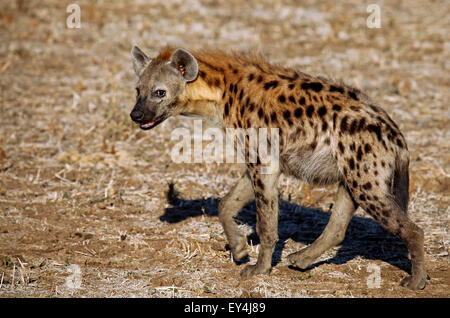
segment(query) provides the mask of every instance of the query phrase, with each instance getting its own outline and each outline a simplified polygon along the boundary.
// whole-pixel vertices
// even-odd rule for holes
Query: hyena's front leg
[[[256,230],[260,240],[259,255],[255,265],[248,265],[241,271],[241,276],[245,278],[258,274],[269,274],[272,266],[272,257],[275,245],[278,239],[278,193],[277,184],[279,173],[271,174],[262,174],[257,171],[251,171],[252,181],[255,193],[255,199],[257,211],[256,222]]]
[[[254,198],[254,193],[248,171],[247,170],[241,178],[230,191],[221,201],[219,205],[219,217],[228,241],[234,260],[241,260],[248,256],[246,238],[239,230],[233,218],[234,218],[247,203]]]

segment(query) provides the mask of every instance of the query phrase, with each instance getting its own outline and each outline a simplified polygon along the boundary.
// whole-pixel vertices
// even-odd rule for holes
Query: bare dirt
[[[77,1],[81,8],[81,29],[68,29],[66,8],[72,1],[17,1],[0,2],[0,297],[420,297],[449,297],[449,238],[450,136],[449,129],[450,43],[449,28],[450,6],[447,1],[388,1],[381,5],[381,29],[370,29],[366,26],[367,4],[360,1],[199,1]],[[270,275],[241,281],[239,274],[242,267],[232,262],[217,215],[217,203],[242,173],[242,166],[226,164],[175,164],[169,153],[177,141],[171,140],[172,129],[179,127],[192,128],[192,119],[172,118],[150,132],[140,131],[130,120],[129,113],[134,103],[134,75],[129,54],[133,42],[153,54],[166,43],[188,48],[218,47],[224,49],[247,49],[261,51],[272,61],[300,69],[304,72],[338,78],[360,88],[385,108],[405,133],[411,154],[411,197],[409,216],[424,229],[428,271],[431,278],[425,290],[413,292],[398,286],[410,269],[407,251],[401,241],[385,231],[362,211],[358,211],[351,223],[344,242],[321,257],[315,265],[305,271],[289,268],[285,256],[311,243],[319,236],[327,222],[336,187],[312,188],[285,175],[280,182],[280,238],[274,258],[275,267]],[[239,216],[240,225],[249,236],[251,262],[255,261],[259,243],[254,232],[256,207],[251,203]],[[169,202],[167,195],[169,184],[174,184],[177,197]],[[379,268],[380,281],[372,280]]]

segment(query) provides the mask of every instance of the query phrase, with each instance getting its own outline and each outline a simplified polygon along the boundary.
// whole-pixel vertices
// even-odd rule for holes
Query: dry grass
[[[382,29],[366,28],[366,7],[359,1],[305,1],[298,5],[296,1],[228,1],[225,7],[216,1],[78,1],[82,10],[82,29],[66,29],[66,4],[61,1],[3,1],[0,5],[0,227],[0,296],[9,297],[373,297],[449,297],[449,223],[450,145],[448,101],[450,92],[449,5],[444,1],[400,1],[382,4]],[[280,238],[275,257],[277,264],[270,276],[241,281],[238,276],[241,268],[232,262],[217,215],[217,204],[240,174],[242,168],[236,165],[176,164],[170,160],[170,132],[177,127],[192,127],[192,120],[173,118],[150,132],[139,131],[131,122],[128,114],[134,102],[134,80],[129,53],[134,42],[151,51],[168,43],[193,48],[216,46],[226,49],[253,49],[263,51],[272,61],[301,68],[304,72],[340,78],[364,90],[390,113],[405,133],[412,156],[410,217],[424,229],[430,281],[426,290],[414,293],[397,286],[409,266],[405,246],[360,211],[353,220],[343,244],[323,255],[318,265],[303,273],[288,267],[284,256],[314,241],[326,224],[335,188],[311,188],[286,176],[281,179]],[[258,242],[254,232],[254,206],[250,205],[240,214],[241,228],[250,235],[252,262],[257,254]],[[370,263],[381,267],[382,289],[369,289],[366,283]],[[68,288],[73,263],[81,267],[81,288]],[[168,203],[167,192],[172,182],[178,192],[178,202]]]

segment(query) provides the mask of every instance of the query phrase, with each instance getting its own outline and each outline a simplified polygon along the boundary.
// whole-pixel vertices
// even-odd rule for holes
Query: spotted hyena
[[[359,90],[321,77],[314,77],[296,70],[271,65],[258,55],[244,54],[229,54],[219,51],[189,52],[183,49],[167,48],[151,59],[137,47],[132,47],[132,57],[135,71],[139,78],[137,85],[137,100],[130,117],[145,130],[153,128],[171,116],[178,115],[196,116],[215,123],[222,128],[279,128],[279,168],[269,174],[261,174],[262,162],[247,163],[247,171],[219,204],[219,217],[235,260],[240,260],[248,256],[246,238],[239,230],[233,218],[250,200],[255,199],[257,210],[257,221],[256,230],[260,240],[259,254],[256,264],[246,266],[241,273],[242,278],[258,274],[268,274],[271,270],[274,247],[277,241],[278,197],[277,184],[280,173],[291,175],[309,183],[324,185],[339,183],[336,199],[328,225],[318,239],[308,247],[288,256],[289,263],[303,269],[309,267],[323,253],[343,240],[349,222],[357,207],[361,207],[385,228],[403,240],[411,256],[412,275],[404,279],[401,284],[413,290],[425,288],[427,278],[424,255],[424,235],[422,229],[407,218],[409,174],[409,156],[405,139],[396,124],[387,113]]]

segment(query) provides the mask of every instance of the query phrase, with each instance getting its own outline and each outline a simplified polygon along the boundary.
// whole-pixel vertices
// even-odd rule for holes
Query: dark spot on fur
[[[303,109],[299,107],[294,111],[294,115],[296,118],[300,118],[301,117],[303,113]]]
[[[325,114],[326,116],[327,110],[325,106],[321,106],[318,110],[318,112],[317,112],[320,117],[323,117]]]
[[[372,188],[372,184],[369,182],[365,183],[363,186],[362,184],[362,188],[366,190],[370,190]]]
[[[342,143],[342,142],[339,141],[338,145],[340,153],[343,154],[345,151],[345,149]]]
[[[256,182],[257,186],[262,190],[264,190],[264,185],[260,179],[257,179]]]
[[[269,90],[269,89],[278,87],[279,83],[278,81],[272,81],[268,82],[264,84],[264,88],[265,90]]]
[[[349,168],[352,170],[354,170],[355,166],[355,163],[353,158],[351,158],[348,160]]]
[[[363,153],[362,151],[362,147],[360,146],[358,147],[357,156],[357,160],[360,161],[361,161]]]
[[[283,95],[279,95],[278,98],[279,102],[284,103],[286,102],[286,97]]]
[[[291,90],[293,90],[295,86],[296,85],[292,83],[288,85],[288,88]]]
[[[371,148],[370,144],[365,144],[364,149],[365,153],[367,154],[371,152]],[[376,167],[376,163],[375,161],[375,165]]]
[[[369,105],[370,108],[376,113],[381,113],[380,108],[375,105]]]
[[[322,124],[322,131],[326,131],[328,128],[328,123],[325,121],[323,121]]]
[[[335,113],[334,112],[332,119],[333,117],[333,129],[337,128],[336,127],[337,114]]]
[[[274,112],[273,111],[270,118],[272,122],[277,122],[277,114]]]
[[[262,75],[259,75],[257,79],[257,82],[260,83],[264,80],[263,79]]]
[[[354,93],[356,92],[350,91],[349,90],[348,94],[350,97],[351,98],[354,100],[358,101],[359,100],[356,94]]]
[[[326,145],[330,145],[330,138],[327,137],[324,141],[324,142]]]
[[[280,74],[278,74],[278,76],[280,79],[292,81],[296,80],[298,78],[298,74],[295,73],[293,76],[286,75]]]
[[[364,119],[363,117],[359,122],[357,129],[358,131],[362,131],[360,130],[364,129],[366,121],[365,117]]]
[[[305,90],[312,90],[316,92],[320,92],[322,90],[323,86],[320,82],[313,82],[309,83],[305,82],[301,84],[301,88]]]
[[[315,110],[314,106],[312,105],[310,105],[306,110],[306,115],[310,118],[311,118]]]
[[[232,108],[233,104],[233,99],[230,95],[229,99],[229,103],[230,109]]]
[[[355,151],[356,147],[355,149],[355,142],[351,143],[349,147],[351,151]]]
[[[287,120],[289,125],[292,125],[292,122],[290,118],[291,114],[289,110],[285,110],[283,113],[283,118],[284,116],[285,120]]]
[[[341,133],[342,132],[346,132],[348,129],[348,125],[347,120],[348,122],[348,116],[344,116],[341,121],[340,126]]]
[[[378,140],[381,141],[382,139],[381,131],[381,127],[378,125],[371,124],[367,126],[367,129],[368,131],[376,134]]]
[[[248,80],[249,82],[253,81],[254,77],[254,74],[252,73],[251,72],[248,76]]]
[[[299,100],[299,104],[301,105],[305,105],[306,102],[305,97],[302,96]]]
[[[353,120],[350,126],[349,133],[353,135],[356,131],[357,130],[358,120],[354,119],[356,120]]]
[[[366,201],[365,195],[363,194],[362,193],[359,197],[360,200],[362,201]]]
[[[334,104],[332,108],[334,111],[341,111],[342,109],[342,107],[340,105]]]
[[[296,102],[294,96],[290,95],[289,98],[288,98],[291,103],[295,103]]]
[[[263,116],[263,111],[261,107],[260,107],[258,111],[258,116],[261,120]]]
[[[226,103],[224,108],[224,112],[225,116],[228,116],[229,112],[229,105],[230,104]]]
[[[329,91],[330,92],[338,92],[342,94],[344,93],[344,89],[342,87],[334,86],[336,85],[331,85]]]
[[[243,97],[243,88],[240,92],[239,96],[239,100],[241,101]]]

